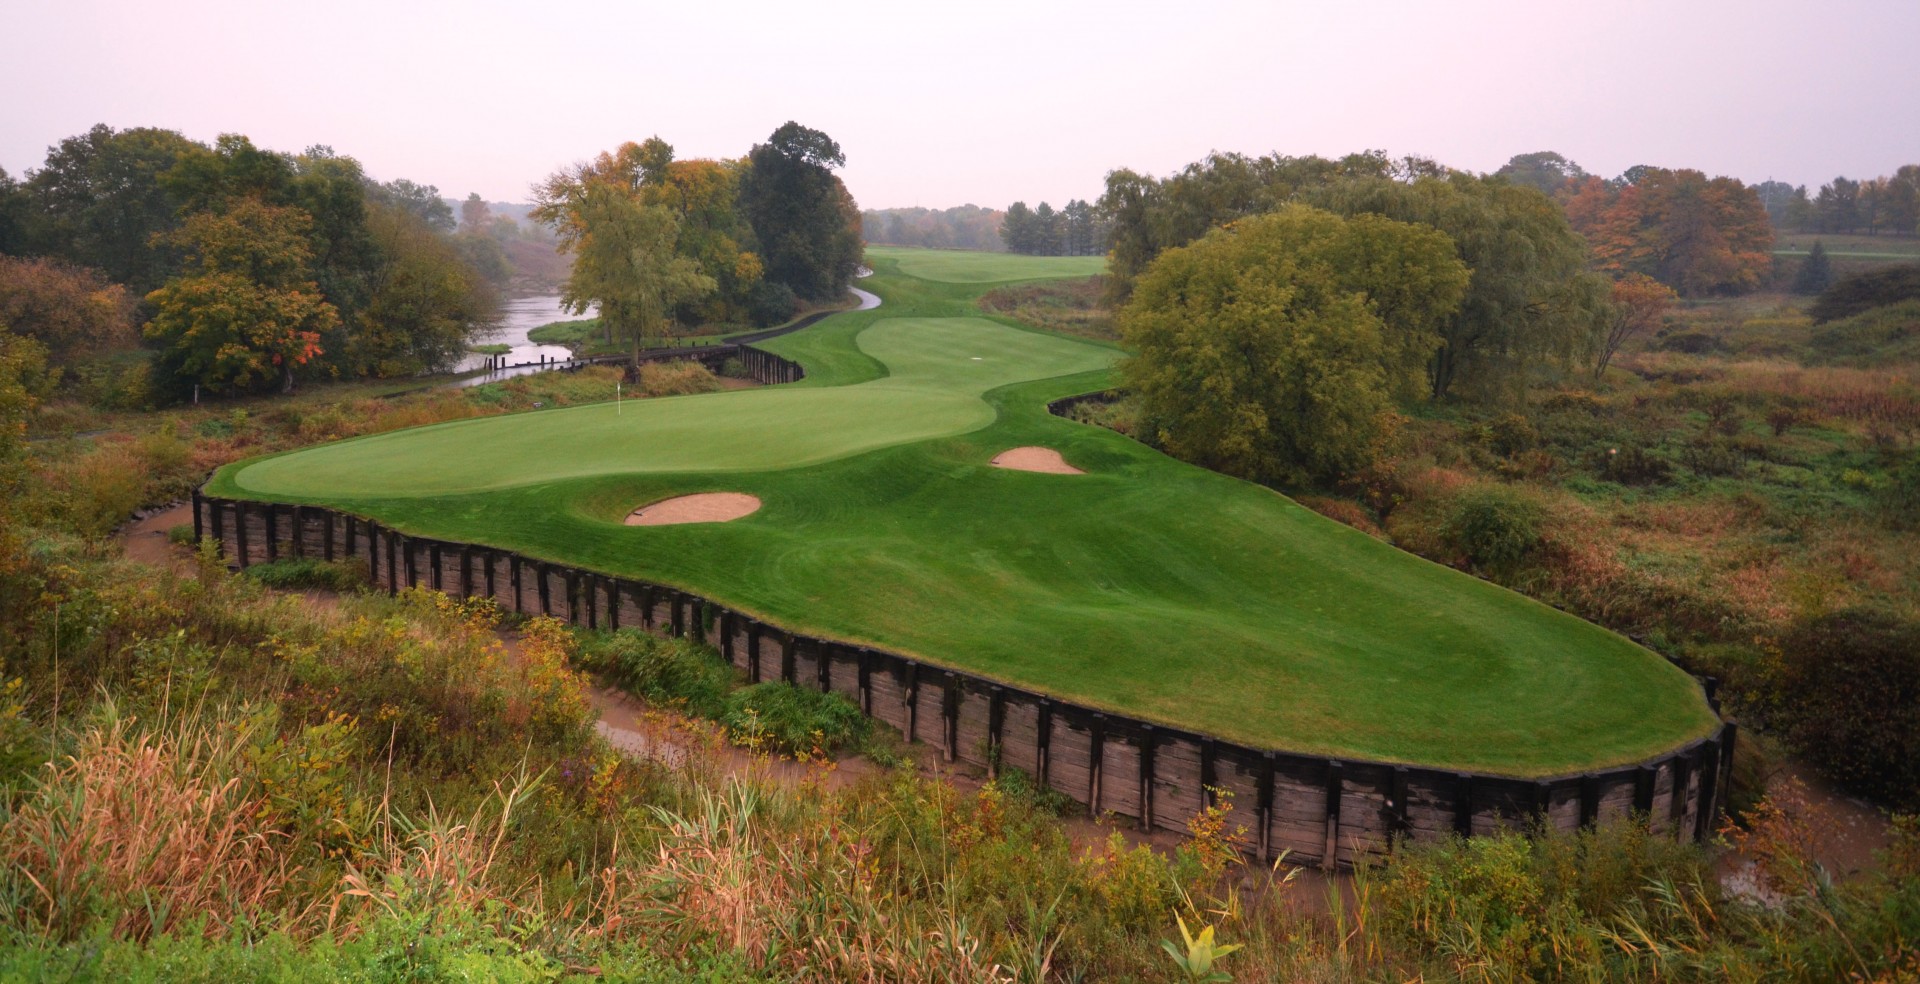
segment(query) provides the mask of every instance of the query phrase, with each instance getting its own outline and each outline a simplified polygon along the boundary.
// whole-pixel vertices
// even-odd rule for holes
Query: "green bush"
[[[1910,454],[1905,462],[1891,472],[1877,490],[1877,505],[1888,524],[1898,529],[1909,529],[1920,527],[1920,454]]]
[[[1509,571],[1531,555],[1541,544],[1540,510],[1536,504],[1505,487],[1487,486],[1470,490],[1457,497],[1443,531],[1449,546],[1468,561],[1474,568],[1490,572]]]
[[[871,722],[844,696],[801,688],[782,682],[767,682],[743,688],[728,696],[721,721],[737,744],[789,754],[811,754],[860,745],[870,734]]]
[[[244,570],[245,575],[269,587],[284,589],[320,589],[341,592],[352,592],[366,589],[368,582],[365,569],[357,563],[333,562],[310,558],[285,558],[272,562],[253,565]]]
[[[1780,643],[1772,715],[1795,746],[1832,779],[1860,793],[1888,803],[1910,807],[1920,805],[1920,624],[1881,609],[1851,608],[1810,619],[1795,627]]]
[[[727,696],[735,681],[735,670],[707,648],[687,639],[665,639],[631,628],[611,633],[582,635],[578,658],[582,668],[606,675],[624,689],[657,704],[680,704],[689,714],[712,719],[720,718],[727,710]]]
[[[167,539],[169,543],[181,546],[191,546],[195,544],[194,524],[190,523],[182,523],[169,528],[167,532]]]

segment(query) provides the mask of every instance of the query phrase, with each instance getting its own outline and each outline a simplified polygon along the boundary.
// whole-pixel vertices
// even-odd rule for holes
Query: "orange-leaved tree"
[[[188,217],[176,236],[194,258],[190,270],[147,296],[156,311],[144,334],[158,345],[156,364],[175,380],[220,393],[255,391],[278,380],[284,392],[293,388],[296,370],[321,354],[322,335],[339,327],[338,314],[310,278],[309,215],[297,208],[269,205],[253,197],[240,197]]]

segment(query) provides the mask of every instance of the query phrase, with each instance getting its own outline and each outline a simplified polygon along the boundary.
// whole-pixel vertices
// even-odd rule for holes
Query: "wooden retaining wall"
[[[682,590],[531,559],[487,547],[409,536],[368,519],[325,508],[213,498],[196,491],[192,500],[196,537],[213,539],[236,568],[290,556],[358,561],[376,586],[389,591],[421,585],[458,596],[489,596],[511,612],[551,615],[591,629],[633,628],[703,638],[751,680],[779,680],[844,694],[869,715],[954,761],[993,772],[1014,766],[1093,811],[1134,817],[1143,829],[1184,830],[1185,821],[1221,791],[1231,792],[1237,817],[1248,825],[1253,849],[1264,861],[1286,851],[1298,862],[1347,864],[1362,853],[1386,850],[1392,839],[1485,833],[1542,819],[1561,831],[1636,812],[1679,837],[1701,841],[1715,829],[1732,763],[1737,726],[1727,722],[1713,735],[1639,764],[1531,780],[1251,748],[1162,724],[1131,719],[882,650],[795,634]]]

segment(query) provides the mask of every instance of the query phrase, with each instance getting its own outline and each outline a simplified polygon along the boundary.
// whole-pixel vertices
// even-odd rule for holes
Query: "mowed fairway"
[[[224,468],[213,493],[339,506],[417,535],[486,543],[534,556],[683,587],[798,631],[884,647],[1089,704],[1262,747],[1531,776],[1635,761],[1709,733],[1716,721],[1691,680],[1655,655],[1618,636],[1484,582],[1415,558],[1317,515],[1266,489],[1179,463],[1119,435],[1047,415],[1046,400],[1107,386],[1116,349],[984,319],[972,303],[987,283],[1097,272],[1048,259],[870,249],[880,310],[847,313],[762,346],[805,363],[810,376],[799,385],[462,421],[313,448]],[[701,490],[745,492],[764,501],[760,511],[730,523],[628,528],[621,521],[636,505]],[[996,453],[1025,444],[1053,447],[1088,475],[1010,472],[987,465]]]

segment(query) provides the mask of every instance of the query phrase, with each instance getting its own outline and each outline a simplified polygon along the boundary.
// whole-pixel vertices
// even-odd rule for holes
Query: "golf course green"
[[[993,283],[1099,273],[1099,260],[874,248],[867,252],[880,309],[845,313],[759,346],[805,365],[800,384],[457,421],[329,444],[234,464],[215,475],[210,494],[347,509],[413,535],[486,544],[557,562],[678,586],[799,632],[880,647],[1098,707],[1259,747],[1523,776],[1551,775],[1642,760],[1709,733],[1718,723],[1691,679],[1656,655],[1608,631],[1467,575],[1424,561],[1318,515],[1267,489],[1175,461],[1121,435],[1049,415],[1047,401],[1109,386],[1118,349],[983,316],[974,300]],[[622,521],[638,505],[709,490],[752,494],[763,508],[734,522],[632,527]],[[988,464],[1001,451],[1032,444],[1057,449],[1083,476],[1010,471]]]

